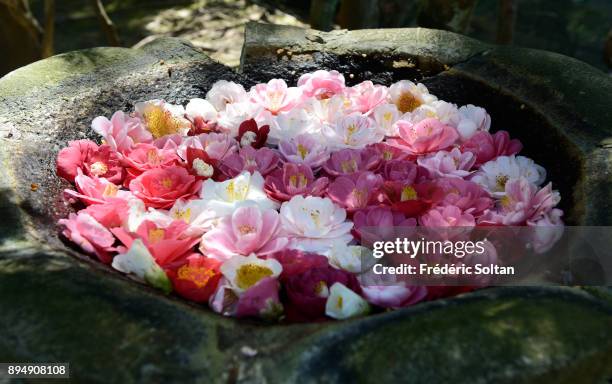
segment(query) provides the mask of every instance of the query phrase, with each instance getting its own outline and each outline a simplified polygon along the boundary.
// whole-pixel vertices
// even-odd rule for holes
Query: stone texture
[[[392,383],[400,381],[473,383],[486,382],[602,382],[612,376],[612,295],[608,289],[548,288],[494,288],[446,300],[422,304],[407,309],[344,322],[276,326],[222,318],[201,307],[162,294],[122,276],[67,247],[58,240],[55,220],[68,212],[58,196],[64,185],[54,175],[54,155],[68,140],[88,135],[89,123],[96,115],[109,115],[116,109],[128,109],[138,100],[162,97],[175,103],[203,95],[215,80],[223,78],[240,81],[247,86],[292,65],[288,58],[255,72],[248,46],[245,50],[243,76],[215,63],[180,40],[162,38],[139,49],[100,48],[57,56],[22,68],[0,80],[0,280],[0,361],[70,361],[73,378],[80,382],[259,383],[371,382]],[[437,92],[452,87],[451,95],[469,98],[471,87],[481,83],[481,90],[489,90],[487,80],[469,82],[454,72],[468,71],[470,66],[497,67],[480,54],[480,62],[471,60],[480,43],[434,31],[391,31],[383,44],[401,44],[401,36],[418,34],[420,41],[396,50],[413,55],[423,76],[433,76],[430,84]],[[517,120],[540,116],[538,122],[551,120],[533,104],[526,107],[528,114],[515,104],[508,104]],[[371,73],[386,82],[409,72],[397,72],[372,64]],[[605,129],[587,107],[581,116],[604,133]],[[334,66],[334,56],[319,45],[309,49],[321,50],[328,66]],[[348,41],[336,40],[336,49],[350,49],[353,34],[346,34]],[[471,53],[454,48],[442,54],[439,47],[463,43]],[[290,40],[289,32],[278,31],[269,38]],[[595,134],[577,123],[587,142]],[[257,351],[255,357],[242,352],[245,345]],[[305,68],[315,69],[317,63],[305,60]],[[286,47],[296,51],[302,44],[298,41]],[[457,65],[435,77],[446,65]],[[592,215],[575,217],[591,222]],[[380,61],[391,51],[381,50]],[[500,76],[496,82],[513,82]],[[563,63],[548,67],[551,72]],[[600,180],[611,182],[604,174]]]

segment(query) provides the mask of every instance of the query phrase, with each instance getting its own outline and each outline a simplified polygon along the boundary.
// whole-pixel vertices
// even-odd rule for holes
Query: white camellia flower
[[[202,203],[210,211],[210,217],[217,218],[232,214],[236,208],[247,201],[253,202],[262,209],[278,209],[279,205],[268,197],[264,190],[264,180],[260,173],[256,171],[252,175],[246,170],[234,178],[221,182],[217,182],[210,179],[204,181],[200,195]]]
[[[529,158],[522,156],[513,156],[501,156],[482,165],[479,171],[478,170],[470,180],[479,184],[495,196],[500,197],[504,195],[506,183],[510,180],[516,179],[523,177],[536,186],[540,186],[546,179],[546,170]]]
[[[402,80],[393,84],[389,88],[389,95],[392,103],[396,105],[398,109],[401,113],[409,113],[421,106],[430,104],[437,100],[436,96],[430,94],[426,86],[420,83],[416,84],[408,80]]]
[[[261,114],[261,119],[257,121],[259,126],[266,125],[270,125],[270,130],[267,143],[276,144],[281,140],[288,140],[303,134],[309,134],[315,137],[320,137],[321,125],[318,120],[301,108],[293,108],[290,112],[280,113],[276,116],[267,111]]]
[[[254,103],[246,102],[237,102],[235,103],[227,104],[224,110],[219,111],[217,123],[224,133],[227,133],[234,137],[238,136],[240,124],[247,120],[257,117],[263,109]]]
[[[128,274],[132,274],[145,281],[151,285],[162,290],[168,294],[172,289],[171,283],[163,269],[158,265],[153,257],[140,238],[132,242],[130,249],[126,253],[117,255],[113,258],[112,267],[121,272]]]
[[[395,122],[399,120],[402,115],[395,104],[381,104],[374,109],[372,116],[378,126],[384,131],[385,135],[393,137],[398,136],[398,131],[396,127]]]
[[[327,299],[325,310],[326,315],[335,319],[345,319],[367,314],[370,309],[370,307],[366,300],[350,289],[341,283],[337,282],[331,286],[329,295]]]
[[[354,239],[350,233],[353,223],[346,220],[346,211],[333,203],[330,199],[311,196],[305,197],[297,194],[289,201],[282,204],[280,211],[281,223],[284,233],[291,238],[289,247],[309,252],[327,252],[336,241],[347,243]]]
[[[454,104],[439,100],[437,100],[429,104],[423,105],[417,108],[412,112],[403,115],[401,119],[415,124],[427,118],[435,118],[444,124],[456,127],[461,119],[457,106]]]
[[[213,85],[206,95],[206,99],[218,112],[225,111],[227,105],[231,104],[248,102],[248,95],[243,86],[240,84],[224,80],[219,80],[213,84]]]
[[[328,257],[330,265],[336,268],[344,270],[353,273],[362,273],[362,262],[364,261],[367,263],[371,259],[372,251],[366,247],[354,245],[348,245],[343,242],[335,242],[327,253],[326,256]]]
[[[337,94],[328,99],[322,99],[320,100],[315,98],[307,100],[304,104],[304,108],[308,113],[308,114],[313,116],[321,123],[333,123],[342,117],[355,111],[349,96],[344,94]]]
[[[186,135],[191,126],[191,122],[185,118],[185,108],[181,105],[175,105],[168,103],[163,100],[151,100],[149,101],[136,103],[135,106],[136,115],[144,122],[147,129],[155,139],[160,138],[166,135],[175,134]]]
[[[167,211],[151,208],[147,209],[143,201],[137,198],[132,198],[128,200],[128,212],[127,219],[123,224],[124,228],[129,232],[135,232],[142,223],[145,220],[154,222],[157,226],[165,228],[170,225],[173,220],[167,213]]]
[[[327,140],[328,147],[336,149],[345,148],[360,149],[365,147],[366,145],[381,142],[384,138],[384,131],[378,127],[374,120],[358,112],[356,112],[343,117],[334,124],[325,124],[321,131],[323,135]]]
[[[258,258],[254,253],[248,256],[237,255],[232,257],[223,263],[220,268],[221,272],[228,282],[233,291],[239,294],[245,291],[256,284],[261,280],[267,277],[277,278],[282,271],[282,265],[274,258],[262,259]]]
[[[192,237],[198,237],[208,230],[212,228],[215,224],[216,215],[214,211],[210,210],[206,201],[201,199],[186,200],[178,199],[168,213],[171,218],[175,220],[182,220],[188,224],[189,224],[189,228],[183,233],[187,236]]]
[[[491,123],[491,118],[484,108],[478,107],[470,104],[460,107],[458,111],[460,116],[460,120],[457,126],[458,132],[462,141],[469,140],[477,131],[489,131]]]
[[[205,122],[212,121],[216,121],[217,117],[217,111],[209,101],[199,98],[195,98],[190,100],[188,104],[186,105],[185,110],[187,117],[191,119],[192,121],[197,118],[202,118]]]

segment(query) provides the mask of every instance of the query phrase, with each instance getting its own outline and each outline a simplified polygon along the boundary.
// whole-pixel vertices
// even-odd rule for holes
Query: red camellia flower
[[[323,268],[328,266],[328,261],[327,257],[313,253],[309,253],[294,249],[286,249],[275,253],[269,256],[278,261],[282,266],[282,271],[279,278],[283,281],[293,276],[298,275],[312,268]]]
[[[196,302],[202,303],[207,302],[216,289],[222,275],[219,269],[222,262],[215,259],[205,257],[199,254],[194,253],[186,258],[181,262],[166,269],[165,270],[172,283],[175,292],[186,299]]]
[[[144,143],[140,143],[135,145],[123,159],[126,166],[127,175],[125,185],[127,186],[131,180],[137,177],[145,171],[156,168],[164,168],[179,164],[180,160],[175,150],[167,149],[161,149],[151,144]]]
[[[71,141],[68,146],[60,151],[57,158],[57,174],[68,181],[73,182],[78,173],[77,169],[81,169],[85,175],[92,176],[103,177],[116,184],[120,184],[124,177],[125,173],[117,153],[111,149],[109,145],[103,145],[99,146],[95,143],[89,140],[78,140],[76,141]]]
[[[254,119],[249,119],[240,124],[239,128],[238,137],[237,139],[241,146],[251,146],[257,149],[262,147],[265,145],[270,129],[269,125],[263,125],[262,127],[258,127]]]
[[[383,184],[382,191],[380,198],[383,204],[390,206],[393,211],[401,212],[408,217],[415,217],[424,213],[436,203],[443,199],[444,195],[443,190],[431,182],[425,182],[413,185],[409,185],[396,181],[388,181]]]
[[[287,310],[287,314],[293,321],[316,320],[320,320],[324,319],[326,302],[329,295],[329,289],[334,283],[339,282],[358,294],[361,294],[361,288],[355,275],[343,270],[336,269],[330,266],[325,267],[311,268],[300,274],[293,275],[286,280],[285,289],[290,302]]]
[[[210,157],[206,151],[197,148],[189,147],[186,150],[187,166],[191,173],[199,179],[206,179],[211,178],[218,181],[221,175],[218,167],[219,160]]]
[[[197,195],[200,190],[202,181],[197,179],[184,168],[176,166],[165,168],[159,168],[148,170],[130,182],[129,187],[133,194],[144,202],[146,206],[156,208],[162,208],[166,209],[171,207],[177,199],[184,199],[188,200]]]

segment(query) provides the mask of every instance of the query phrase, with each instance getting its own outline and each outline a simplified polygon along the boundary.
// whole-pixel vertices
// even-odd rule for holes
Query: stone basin
[[[309,324],[275,325],[223,318],[206,309],[138,284],[62,244],[55,222],[70,211],[61,198],[61,190],[69,185],[54,176],[56,154],[70,139],[92,137],[88,127],[93,117],[131,108],[138,101],[160,97],[177,104],[203,95],[217,79],[234,80],[248,86],[278,76],[294,82],[301,73],[317,69],[338,69],[353,84],[368,78],[386,84],[403,78],[422,81],[440,98],[460,104],[471,103],[485,107],[492,114],[493,130],[505,129],[525,143],[524,152],[550,171],[549,178],[561,192],[567,223],[577,225],[609,225],[612,221],[612,80],[600,71],[574,59],[547,52],[489,45],[449,32],[421,29],[321,32],[251,23],[247,28],[240,74],[214,62],[185,42],[168,38],[156,40],[139,49],[99,48],[62,54],[22,68],[0,79],[0,331],[0,361],[70,362],[72,377],[84,382],[219,382],[230,383],[401,382],[568,382],[604,382],[612,377],[612,292],[609,288],[551,287],[493,288],[349,321]]]

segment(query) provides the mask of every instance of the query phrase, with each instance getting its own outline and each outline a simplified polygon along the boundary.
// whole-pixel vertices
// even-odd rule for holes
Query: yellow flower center
[[[158,165],[160,160],[160,158],[157,152],[157,150],[153,149],[152,149],[147,152],[147,159],[150,164],[154,165]]]
[[[169,189],[173,186],[173,182],[172,179],[168,178],[165,178],[161,180],[161,183],[164,188]]]
[[[93,163],[90,168],[91,175],[92,174],[96,176],[100,176],[106,174],[108,170],[108,168],[106,164],[100,161]]]
[[[505,175],[497,175],[496,178],[496,185],[498,189],[503,190],[505,189],[505,186],[508,180],[509,180],[509,176]]]
[[[513,201],[509,196],[505,195],[500,200],[500,205],[504,208],[508,208],[512,205]]]
[[[182,265],[177,272],[178,278],[182,280],[187,280],[193,282],[199,289],[207,285],[209,281],[215,274],[212,270],[200,267],[194,267],[186,265]]]
[[[239,226],[239,232],[243,235],[244,235],[256,232],[256,230],[253,226],[247,225],[246,224],[244,225]]]
[[[273,271],[269,268],[265,266],[254,264],[245,264],[240,266],[236,272],[236,285],[241,289],[245,290],[253,286],[262,279],[273,275]]]
[[[166,135],[177,133],[182,127],[182,123],[177,119],[168,111],[159,106],[152,106],[144,115],[144,119],[148,129],[150,131],[154,138],[159,138]]]
[[[107,184],[103,192],[103,197],[112,197],[116,195],[119,189],[116,185],[112,184],[108,183],[110,184]]]
[[[150,229],[148,233],[149,237],[149,243],[153,244],[158,242],[164,239],[165,232],[164,229],[160,228],[153,228],[155,229]]]
[[[387,160],[391,160],[393,157],[393,152],[389,150],[384,150],[383,153],[383,159],[389,161]]]
[[[173,217],[177,220],[182,220],[188,223],[189,223],[191,215],[191,210],[192,209],[188,208],[184,210],[177,210],[173,213]]]
[[[402,201],[415,200],[417,199],[417,195],[416,191],[413,187],[409,186],[404,186],[402,190],[402,191],[400,199]]]
[[[384,112],[383,118],[386,122],[390,122],[392,120],[393,116],[392,112],[386,112],[385,114]]]
[[[304,174],[300,173],[296,174],[298,175],[291,175],[289,178],[289,185],[295,188],[302,188],[306,186],[307,184],[307,180]]]
[[[299,154],[303,161],[305,158],[308,154],[309,153],[307,148],[301,144],[298,144],[297,146],[297,150]]]
[[[396,105],[401,112],[404,113],[411,112],[423,104],[410,92],[403,92],[400,96],[396,102]]]
[[[353,159],[341,162],[341,168],[344,173],[353,173],[357,171],[357,164],[356,160]]]
[[[343,308],[343,297],[341,296],[340,295],[337,299],[337,306],[340,310],[341,309]]]
[[[327,297],[329,294],[329,290],[327,285],[325,281],[320,281],[315,285],[315,289],[314,290],[316,295],[320,297]]]

